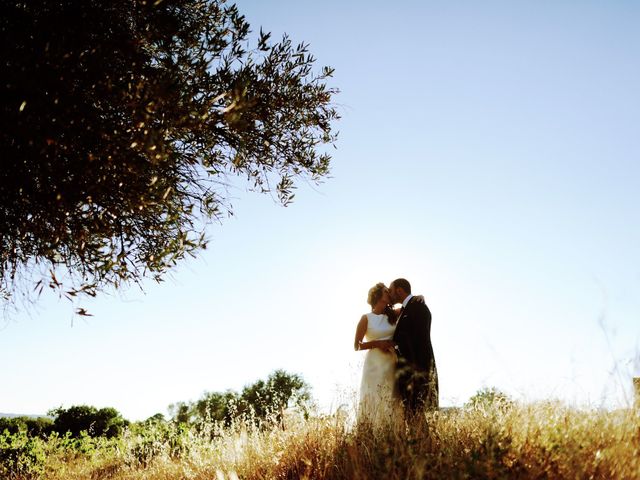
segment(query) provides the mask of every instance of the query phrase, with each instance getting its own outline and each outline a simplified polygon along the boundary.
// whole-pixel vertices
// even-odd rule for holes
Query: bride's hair
[[[367,303],[373,308],[381,298],[386,287],[384,283],[377,283],[376,285],[369,289]]]
[[[385,289],[387,288],[384,283],[377,283],[376,285],[369,289],[367,301],[369,305],[373,308],[381,298]],[[397,320],[397,316],[395,312],[391,306],[387,305],[384,312],[387,316],[388,320],[391,325],[395,325]]]

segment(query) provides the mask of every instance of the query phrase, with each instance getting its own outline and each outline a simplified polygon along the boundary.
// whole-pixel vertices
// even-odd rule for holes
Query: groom
[[[438,406],[438,382],[437,371],[430,336],[431,314],[426,304],[411,295],[411,284],[405,279],[401,278],[395,280],[390,284],[389,291],[392,303],[403,303],[393,339],[398,353],[398,368],[396,374],[398,389],[407,413],[417,413],[424,410],[436,410]]]

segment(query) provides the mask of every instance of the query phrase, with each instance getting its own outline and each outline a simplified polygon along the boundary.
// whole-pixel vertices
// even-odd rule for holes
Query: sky
[[[331,85],[341,90],[335,100],[341,115],[330,177],[318,186],[301,183],[292,206],[280,207],[272,198],[238,188],[232,192],[235,216],[209,228],[210,247],[195,259],[184,262],[162,283],[145,282],[143,293],[136,287],[80,303],[94,315],[75,318],[72,303],[45,294],[37,305],[0,322],[0,412],[38,414],[57,407],[84,404],[115,407],[132,421],[166,412],[171,403],[198,399],[205,391],[239,390],[279,368],[304,376],[322,410],[351,403],[357,391],[363,354],[352,349],[356,323],[367,310],[367,290],[376,283],[406,277],[432,310],[432,342],[439,372],[441,405],[461,405],[481,387],[496,387],[521,400],[559,399],[575,406],[618,408],[632,400],[631,376],[640,376],[640,226],[637,209],[640,199],[640,6],[637,2],[545,1],[362,1],[240,0],[236,3],[256,32],[262,27],[276,38],[287,32],[295,42],[308,42],[318,64],[336,68]]]

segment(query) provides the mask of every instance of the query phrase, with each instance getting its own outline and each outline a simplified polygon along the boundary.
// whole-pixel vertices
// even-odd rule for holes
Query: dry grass
[[[375,427],[368,425],[352,425],[346,416],[336,415],[290,422],[286,428],[259,429],[239,424],[213,438],[188,431],[147,435],[129,435],[115,444],[99,445],[85,453],[73,455],[50,445],[44,477],[55,480],[90,479],[325,479],[593,479],[640,479],[640,412],[631,410],[614,411],[576,410],[553,402],[509,407],[441,412],[422,416],[410,422],[398,421]]]

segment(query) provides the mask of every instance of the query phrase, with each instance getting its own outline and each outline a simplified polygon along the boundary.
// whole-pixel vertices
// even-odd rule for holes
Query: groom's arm
[[[424,302],[423,304],[416,303],[415,307],[414,340],[414,346],[415,350],[414,355],[414,361],[417,368],[423,371],[428,369],[430,361],[428,352],[430,343],[431,315],[430,311]]]
[[[401,348],[401,352],[406,361],[415,368],[420,366],[420,351],[423,346],[421,341],[425,336],[425,327],[422,321],[422,309],[427,307],[424,303],[415,301],[410,303],[407,307],[406,315],[403,320],[405,332],[405,340]]]

